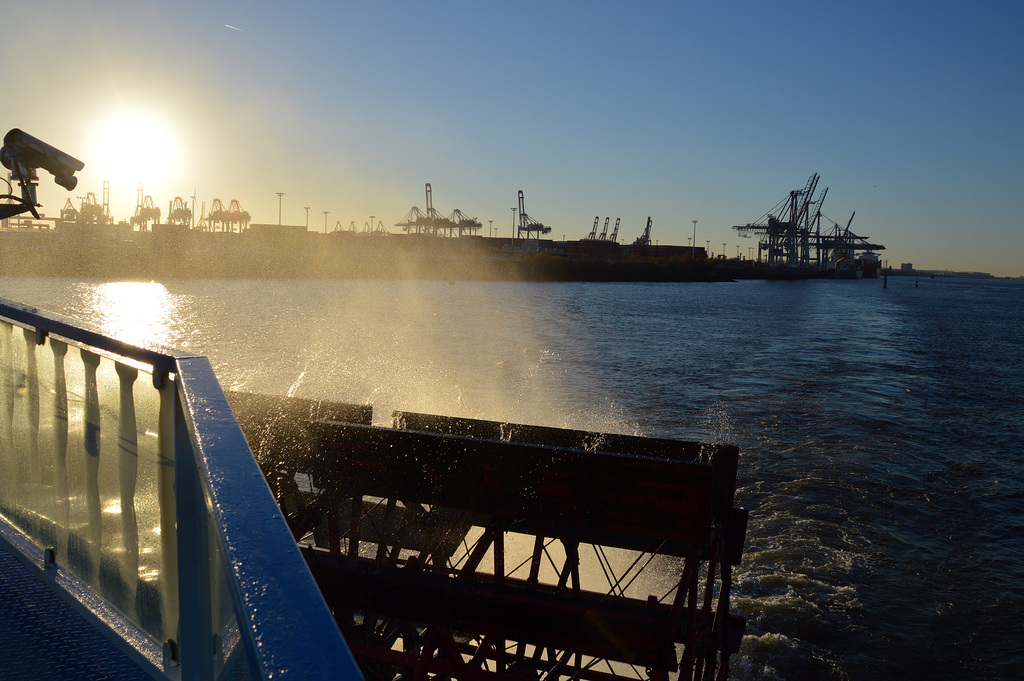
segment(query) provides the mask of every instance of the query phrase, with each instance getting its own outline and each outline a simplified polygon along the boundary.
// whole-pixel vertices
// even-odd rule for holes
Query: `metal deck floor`
[[[17,558],[6,543],[0,539],[0,681],[73,680],[81,679],[123,681],[152,678],[95,628]]]

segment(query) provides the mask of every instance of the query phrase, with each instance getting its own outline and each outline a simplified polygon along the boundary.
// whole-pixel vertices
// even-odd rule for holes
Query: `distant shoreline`
[[[127,238],[78,230],[11,230],[0,233],[0,276],[50,276],[117,277],[144,280],[164,278],[401,279],[528,281],[638,281],[642,282],[731,281],[709,262],[693,264],[680,258],[573,258],[534,246],[505,244],[504,251],[479,239],[416,238],[349,234],[340,237],[307,232],[294,239],[247,234],[186,231],[164,232],[131,232]]]

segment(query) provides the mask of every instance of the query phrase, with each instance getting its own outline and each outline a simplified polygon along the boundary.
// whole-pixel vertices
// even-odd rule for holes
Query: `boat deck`
[[[87,619],[73,608],[17,558],[6,543],[0,540],[0,679],[25,681],[61,679],[68,680],[98,679],[120,681],[152,678],[94,627]]]

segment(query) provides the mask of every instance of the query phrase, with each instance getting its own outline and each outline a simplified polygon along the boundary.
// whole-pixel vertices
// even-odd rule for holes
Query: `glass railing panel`
[[[214,633],[213,665],[214,679],[233,680],[256,679],[251,673],[253,662],[248,657],[242,641],[239,627],[240,613],[236,612],[232,597],[232,582],[226,559],[215,532],[211,529],[208,538],[208,542],[211,570],[210,574],[211,604],[211,629]]]
[[[282,670],[300,670],[303,678],[359,678],[359,673],[304,564],[205,358],[129,346],[61,319],[4,300],[0,322],[0,511],[6,524],[17,528],[41,555],[56,588],[62,588],[120,634],[158,670],[169,671],[179,663],[181,676],[222,680],[275,676]]]
[[[9,521],[42,551],[51,550],[52,562],[66,570],[160,644],[174,621],[164,566],[170,559],[163,537],[169,516],[161,511],[161,498],[171,498],[169,518],[173,518],[173,496],[160,493],[161,481],[173,480],[173,462],[161,452],[160,395],[146,366],[119,361],[15,325],[0,322],[0,508]]]

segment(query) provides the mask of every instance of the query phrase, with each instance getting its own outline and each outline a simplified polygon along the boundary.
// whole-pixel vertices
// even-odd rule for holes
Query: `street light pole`
[[[284,194],[283,192],[276,192],[279,199],[279,227],[282,223],[282,198]]]
[[[514,242],[516,236],[515,227],[517,207],[511,208],[513,217],[512,224],[512,232],[513,246]]]
[[[306,229],[308,232],[309,222],[309,213],[310,207],[305,205],[304,209],[306,214]]]
[[[323,211],[325,219],[324,226],[324,232],[326,235],[327,231],[327,217],[329,213],[329,211]]]
[[[695,261],[696,234],[696,230],[697,220],[692,220],[693,224],[693,236],[691,256],[691,261]]]

